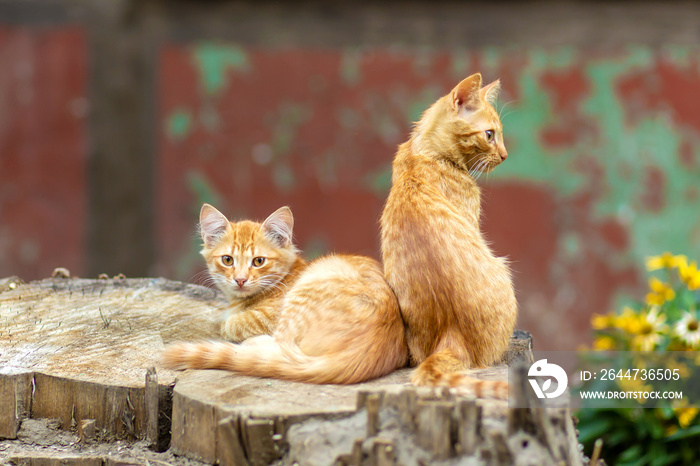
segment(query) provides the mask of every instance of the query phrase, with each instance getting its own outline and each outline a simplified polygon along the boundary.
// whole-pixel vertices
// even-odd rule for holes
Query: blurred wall
[[[609,310],[623,295],[642,297],[644,256],[668,250],[700,259],[700,145],[700,32],[693,22],[700,10],[694,3],[544,3],[372,2],[330,5],[290,2],[105,1],[0,2],[0,276],[16,274],[28,280],[47,276],[55,266],[68,266],[76,274],[158,275],[191,281],[203,269],[194,228],[201,202],[211,202],[231,218],[263,218],[283,204],[295,212],[297,244],[311,256],[333,251],[379,256],[378,219],[390,185],[390,159],[424,109],[468,74],[480,70],[487,82],[500,78],[503,88],[499,101],[510,158],[482,181],[484,208],[483,227],[497,253],[510,257],[521,307],[520,327],[533,331],[538,349],[572,349],[586,340],[590,314]]]

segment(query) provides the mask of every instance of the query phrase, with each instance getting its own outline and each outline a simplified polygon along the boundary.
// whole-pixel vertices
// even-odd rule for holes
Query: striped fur
[[[483,173],[488,173],[507,158],[500,119],[492,105],[499,87],[498,81],[483,87],[480,73],[465,79],[426,111],[408,141],[400,146],[393,163],[392,185],[381,219],[382,256],[387,280],[397,296],[405,325],[411,363],[417,367],[413,382],[420,385],[448,385],[490,392],[485,383],[478,383],[458,373],[467,368],[484,367],[497,362],[506,349],[517,318],[517,305],[509,267],[505,260],[494,255],[480,229],[480,190],[475,180]],[[493,393],[502,395],[504,391],[493,384]]]
[[[200,214],[200,231],[204,244],[201,252],[207,264],[211,282],[217,286],[230,301],[221,328],[222,337],[230,341],[239,342],[253,336],[271,334],[276,326],[285,293],[307,266],[292,243],[293,218],[289,208],[282,207],[268,217],[262,224],[250,221],[231,222],[212,206],[204,204]],[[259,266],[254,261],[261,258],[265,261]]]
[[[417,367],[412,376],[412,383],[416,385],[438,387],[448,387],[453,389],[459,394],[477,397],[508,400],[508,385],[507,381],[478,379],[464,372],[467,367],[464,361],[460,359],[449,350],[442,350],[431,355]]]
[[[404,329],[396,298],[386,282],[380,265],[370,257],[334,255],[321,258],[308,265],[289,286],[280,302],[279,315],[273,335],[257,335],[238,344],[223,342],[182,343],[166,347],[162,359],[164,366],[176,369],[225,369],[248,375],[314,383],[353,384],[379,377],[406,365],[408,357],[404,336]]]

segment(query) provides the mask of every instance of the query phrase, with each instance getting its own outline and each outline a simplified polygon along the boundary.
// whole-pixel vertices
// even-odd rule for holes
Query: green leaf
[[[605,439],[607,445],[618,445],[627,443],[628,440],[634,441],[635,437],[634,432],[630,429],[619,428],[610,432]]]
[[[582,421],[578,426],[579,434],[579,441],[582,443],[587,443],[600,437],[613,428],[613,422],[605,418],[595,420],[583,423]]]
[[[641,445],[633,445],[621,454],[618,458],[618,464],[622,465],[622,463],[628,463],[631,465],[644,464],[639,462],[642,458],[642,449]]]
[[[670,441],[669,442],[692,437],[696,436],[700,436],[700,425],[696,425],[691,427],[677,431],[677,432],[670,436],[666,437],[666,441]]]

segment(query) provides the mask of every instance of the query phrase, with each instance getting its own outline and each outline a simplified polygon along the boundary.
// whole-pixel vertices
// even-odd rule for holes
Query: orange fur
[[[251,337],[240,344],[220,342],[184,343],[167,347],[163,355],[164,365],[173,368],[226,369],[249,375],[272,377],[304,382],[345,384],[356,383],[382,376],[406,364],[408,355],[404,337],[404,329],[396,298],[384,278],[381,266],[371,258],[356,256],[332,255],[315,260],[291,281],[279,303],[279,316],[274,334]]]
[[[500,120],[492,105],[499,87],[498,81],[482,88],[480,73],[467,78],[425,112],[408,141],[400,146],[393,164],[392,187],[381,218],[383,263],[387,280],[397,296],[405,325],[411,363],[418,366],[413,379],[414,383],[424,385],[452,385],[458,382],[465,386],[484,385],[458,373],[461,369],[487,366],[497,362],[506,349],[516,321],[517,307],[509,269],[504,259],[494,256],[480,230],[480,190],[475,179],[479,174],[490,171],[507,158]]]
[[[222,291],[229,301],[227,312],[221,327],[221,336],[230,341],[239,342],[256,335],[271,334],[276,326],[286,289],[293,284],[307,264],[299,255],[291,240],[294,219],[288,207],[282,207],[268,217],[262,224],[250,221],[232,222],[212,206],[204,204],[200,213],[200,230],[204,244],[201,252],[207,264],[211,280]],[[265,260],[260,267],[253,263],[256,258]],[[231,258],[231,264],[224,263],[225,258]]]

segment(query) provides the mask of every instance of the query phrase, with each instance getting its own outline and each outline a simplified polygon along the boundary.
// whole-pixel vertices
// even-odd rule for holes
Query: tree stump
[[[504,401],[468,399],[445,389],[419,389],[409,385],[410,369],[400,370],[378,380],[350,386],[316,385],[247,377],[224,371],[199,371],[171,372],[158,364],[163,347],[173,341],[218,338],[219,305],[225,304],[214,290],[162,279],[113,279],[95,280],[56,278],[25,284],[14,278],[0,281],[0,437],[16,438],[22,419],[56,418],[63,429],[76,432],[79,442],[88,443],[124,438],[146,440],[156,451],[164,450],[210,464],[267,464],[277,461],[286,464],[414,464],[465,457],[479,458],[491,464],[508,464],[525,450],[545,462],[576,459],[575,440],[568,411],[557,411],[552,417],[533,401],[515,416]],[[510,361],[531,361],[531,337],[525,332],[516,332],[511,340]],[[507,380],[509,368],[505,363],[473,372],[474,377]],[[76,461],[92,459],[77,451]]]
[[[83,420],[94,420],[100,436],[147,439],[161,448],[167,448],[169,423],[164,421],[170,410],[169,395],[177,373],[160,368],[154,371],[164,345],[175,341],[218,337],[217,305],[221,303],[216,293],[206,288],[162,279],[113,279],[93,280],[55,278],[24,284],[16,279],[2,280],[0,288],[0,437],[15,438],[21,419],[29,417],[60,419],[63,429],[76,428]]]

